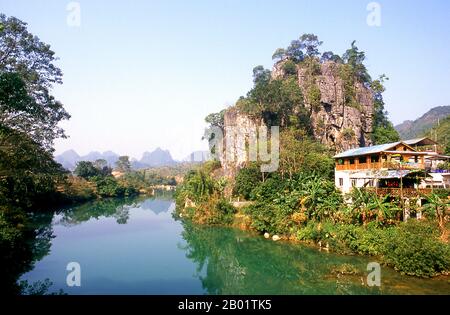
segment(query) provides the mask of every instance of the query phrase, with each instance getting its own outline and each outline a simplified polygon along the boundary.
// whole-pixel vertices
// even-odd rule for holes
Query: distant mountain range
[[[437,124],[438,120],[442,120],[443,119],[450,115],[450,106],[440,106],[433,108],[419,118],[413,121],[407,120],[400,124],[394,127],[398,132],[402,140],[411,139],[423,136],[432,127]]]
[[[151,167],[172,166],[178,163],[185,162],[204,162],[210,158],[209,152],[205,151],[195,151],[181,161],[177,161],[173,159],[169,151],[158,148],[151,152],[145,151],[140,160],[130,158],[131,164],[133,169],[138,169]],[[68,170],[74,170],[78,161],[90,161],[92,162],[98,159],[102,159],[106,160],[109,166],[114,167],[120,155],[110,151],[103,152],[93,151],[81,157],[75,150],[68,150],[59,155],[55,156],[55,160]]]

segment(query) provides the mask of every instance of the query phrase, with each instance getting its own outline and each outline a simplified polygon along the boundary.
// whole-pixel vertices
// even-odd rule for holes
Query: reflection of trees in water
[[[3,294],[20,294],[26,284],[22,282],[22,287],[17,282],[21,275],[29,271],[33,268],[35,262],[40,260],[49,253],[53,236],[52,226],[51,225],[53,213],[46,212],[27,215],[19,210],[15,210],[20,218],[28,217],[20,222],[21,228],[17,228],[12,239],[7,242],[3,240],[0,246],[0,279],[0,292]],[[15,221],[7,219],[7,223],[12,223]],[[41,289],[36,292],[42,292]]]
[[[101,217],[111,217],[115,218],[118,224],[126,224],[129,218],[129,210],[138,206],[139,198],[112,198],[110,199],[104,199],[86,203],[75,207],[63,210],[62,214],[62,218],[59,223],[66,226],[76,225],[89,220],[93,218],[98,219]]]
[[[140,208],[152,210],[156,213],[167,211],[173,202],[170,198],[173,194],[165,192],[167,193],[159,195],[152,198],[142,196],[126,198],[111,198],[92,201],[70,208],[64,209],[61,211],[62,217],[59,223],[65,226],[69,226],[76,225],[91,219],[98,219],[102,217],[111,217],[115,218],[118,224],[126,224],[130,216],[129,211],[134,208]]]
[[[349,294],[368,293],[368,288],[361,285],[359,278],[354,281],[339,281],[334,277],[328,277],[332,266],[348,262],[355,258],[322,253],[314,249],[292,244],[277,243],[240,231],[232,229],[213,227],[197,226],[183,221],[184,230],[182,236],[188,244],[183,248],[186,252],[186,256],[197,264],[197,276],[201,281],[204,289],[210,294],[338,294],[342,293]],[[365,265],[360,265],[362,271]]]

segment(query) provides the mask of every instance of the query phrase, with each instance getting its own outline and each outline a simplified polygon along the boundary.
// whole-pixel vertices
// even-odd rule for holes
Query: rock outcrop
[[[344,82],[339,75],[339,64],[330,61],[321,64],[314,75],[309,74],[305,66],[297,66],[297,73],[298,83],[304,97],[304,106],[309,111],[312,130],[315,138],[323,144],[331,148],[336,152],[341,152],[352,148],[371,145],[371,134],[373,126],[373,113],[374,107],[372,91],[361,82],[356,82],[352,88],[355,105],[349,106],[347,102]],[[258,127],[264,124],[263,119],[256,119],[240,112],[236,107],[232,107],[225,112],[224,119],[224,134],[226,139],[232,133],[231,139],[241,137],[249,138],[255,133]],[[238,170],[249,160],[247,144],[241,141],[230,141],[226,146],[234,152],[234,159],[226,158],[224,150],[219,156],[225,176],[233,178]],[[320,103],[313,105],[308,98],[308,89],[315,85],[320,92]],[[283,78],[285,74],[283,68],[284,60],[274,65],[271,74],[273,79]]]
[[[249,160],[248,144],[251,137],[256,137],[258,128],[259,126],[263,125],[262,119],[256,119],[249,116],[238,111],[237,107],[232,107],[226,111],[224,117],[224,144],[226,148],[221,150],[219,157],[222,165],[222,169],[225,176],[230,178],[234,178],[238,170],[246,164]],[[243,139],[243,141],[239,141],[239,139]]]
[[[311,113],[311,123],[315,138],[322,143],[332,148],[337,152],[345,151],[352,148],[371,145],[371,138],[373,115],[373,95],[370,89],[358,81],[353,87],[356,101],[358,106],[350,106],[346,105],[346,98],[343,80],[338,76],[338,64],[331,62],[326,62],[320,65],[320,74],[316,75],[312,78],[308,77],[306,69],[298,67],[298,81],[304,95],[307,95],[308,84],[312,81],[320,89],[320,106],[313,108],[310,101],[307,97],[303,97],[305,106]]]
[[[339,75],[338,64],[329,60],[328,62],[320,64],[320,73],[313,76],[309,75],[307,69],[301,66],[297,66],[298,82],[304,96],[304,102],[305,106],[311,113],[311,122],[314,135],[317,140],[333,149],[337,152],[341,152],[352,148],[371,145],[371,134],[373,126],[373,95],[371,90],[360,82],[356,82],[353,87],[356,102],[359,106],[347,106],[344,83]],[[313,108],[310,101],[307,97],[307,90],[312,82],[320,89],[320,106]],[[284,76],[283,65],[284,61],[276,63],[272,70],[272,78],[277,79]]]

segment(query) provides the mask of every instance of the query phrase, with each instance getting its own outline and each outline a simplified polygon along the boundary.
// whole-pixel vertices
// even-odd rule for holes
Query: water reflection
[[[31,270],[36,262],[40,260],[49,253],[51,245],[51,241],[53,237],[52,222],[53,213],[41,213],[37,214],[31,214],[25,219],[27,223],[25,227],[17,235],[11,243],[0,244],[0,293],[8,295],[13,294],[20,294],[25,288],[27,282],[21,284],[17,282],[20,275]],[[18,211],[15,216],[24,216],[26,215]]]
[[[60,212],[61,218],[55,223],[67,226],[75,225],[94,219],[98,220],[103,217],[106,218],[111,217],[115,218],[118,224],[126,224],[129,218],[129,210],[138,206],[138,200],[135,198],[119,198],[115,199],[107,199],[88,202],[82,205],[64,209],[64,210]]]
[[[320,252],[316,249],[290,243],[274,242],[255,234],[229,228],[198,226],[182,221],[174,221],[171,213],[174,208],[172,197],[163,195],[155,198],[105,199],[64,209],[55,213],[42,213],[30,215],[27,238],[13,250],[2,250],[2,264],[7,267],[1,270],[2,290],[17,294],[21,290],[17,282],[18,278],[37,284],[34,293],[44,291],[57,292],[61,289],[70,294],[323,294],[341,294],[448,293],[450,288],[447,280],[418,279],[403,276],[389,268],[382,268],[382,287],[371,288],[365,284],[367,263],[373,259],[359,256],[343,256]],[[66,266],[69,261],[78,261],[83,267],[83,285],[78,288],[68,288],[65,282]],[[354,265],[355,271],[352,275],[336,274],[333,270],[344,264]],[[33,287],[28,288],[28,293],[33,293]],[[52,283],[46,282],[47,277]]]
[[[197,226],[183,221],[183,237],[188,244],[181,249],[186,250],[186,256],[197,264],[197,276],[208,294],[428,294],[448,294],[450,290],[450,284],[444,279],[421,279],[403,276],[389,268],[382,268],[382,287],[370,287],[366,285],[367,273],[366,268],[370,258],[358,256],[343,256],[320,252],[316,249],[290,243],[277,243],[249,233],[233,229],[225,228]],[[335,272],[336,268],[345,264],[354,267],[354,273],[346,275]]]

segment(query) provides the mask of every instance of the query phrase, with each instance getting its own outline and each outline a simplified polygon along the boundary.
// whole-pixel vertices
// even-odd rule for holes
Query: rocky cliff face
[[[223,175],[230,178],[234,178],[238,170],[249,160],[248,150],[249,138],[256,137],[258,128],[263,124],[262,120],[252,118],[239,112],[234,106],[225,112],[224,119],[224,142],[225,148],[219,152],[219,158],[222,165]],[[239,139],[243,139],[243,141],[239,141]]]
[[[352,148],[371,145],[371,134],[373,125],[373,95],[370,89],[358,82],[353,86],[354,98],[358,106],[347,106],[346,101],[346,95],[344,83],[338,73],[339,65],[333,62],[324,62],[320,67],[315,75],[309,75],[307,69],[297,66],[297,73],[298,83],[304,97],[304,105],[310,114],[311,125],[314,135],[317,140],[338,152],[344,151]],[[264,124],[263,120],[250,117],[240,112],[235,107],[231,107],[224,115],[224,137],[228,142],[225,147],[233,153],[231,160],[222,149],[219,155],[224,175],[233,178],[238,170],[248,161],[248,143],[236,140],[242,137],[248,139],[254,135],[258,127]],[[318,106],[313,104],[308,98],[308,89],[315,85],[320,92],[320,100]],[[278,62],[271,71],[272,79],[276,79],[284,76],[283,62]]]
[[[306,107],[310,112],[311,122],[315,138],[322,143],[332,148],[337,152],[341,152],[352,148],[371,145],[371,137],[373,118],[373,95],[370,89],[358,82],[353,87],[355,94],[355,98],[359,106],[355,107],[346,105],[344,83],[338,74],[338,65],[333,62],[326,62],[320,65],[320,73],[312,77],[307,74],[307,69],[300,67],[297,68],[299,85],[302,90],[304,97],[304,103]],[[311,101],[307,97],[307,91],[311,83],[316,85],[320,91],[320,106],[316,107],[312,106]],[[272,78],[278,78],[284,75],[281,62],[274,66],[272,73]]]

